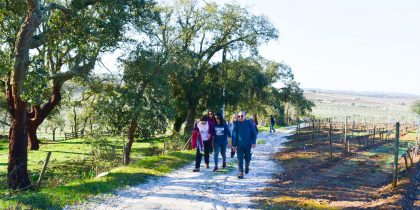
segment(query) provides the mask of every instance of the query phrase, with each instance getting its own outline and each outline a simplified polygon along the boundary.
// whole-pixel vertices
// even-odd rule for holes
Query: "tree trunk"
[[[182,124],[185,122],[185,118],[181,117],[176,117],[175,120],[173,130],[178,133],[181,131]]]
[[[54,83],[51,89],[51,95],[50,99],[42,108],[39,106],[32,106],[31,108],[31,112],[28,113],[27,125],[28,133],[28,137],[30,144],[30,149],[33,150],[38,150],[40,141],[38,140],[36,132],[39,127],[46,118],[51,112],[59,103],[61,100],[61,92],[60,94],[61,85],[57,83]]]
[[[56,129],[58,128],[53,128],[52,131],[53,139],[51,140],[55,141],[55,137]]]
[[[92,134],[93,133],[93,129],[92,118],[89,119],[90,129],[90,133]]]
[[[84,121],[83,124],[81,131],[81,134],[84,135],[85,133],[86,126],[88,121],[90,117],[88,116],[87,116]]]
[[[28,123],[27,126],[27,131],[28,141],[29,139],[30,150],[39,150],[39,145],[40,141],[38,140],[36,132],[38,127],[41,124],[36,125],[32,123]]]
[[[27,169],[28,147],[28,142],[26,128],[26,102],[19,100],[15,100],[14,115],[11,120],[11,124],[9,134],[9,151],[8,174],[8,182],[9,188],[14,189],[24,189],[28,188],[31,184],[29,178]]]
[[[26,189],[31,185],[28,174],[27,168],[28,148],[27,127],[27,103],[21,100],[21,96],[23,92],[23,85],[27,74],[30,61],[29,56],[29,51],[30,47],[33,42],[33,36],[41,21],[42,15],[40,9],[39,1],[27,0],[27,13],[16,37],[15,47],[13,52],[14,60],[13,68],[7,80],[6,89],[7,102],[11,116],[11,123],[9,135],[9,151],[8,174],[8,184],[10,189]]]
[[[195,119],[196,112],[194,108],[190,108],[188,112],[188,114],[186,120],[186,125],[184,129],[184,134],[190,134],[192,131],[194,127]]]
[[[73,107],[73,111],[74,117],[73,116],[74,124],[74,137],[77,138],[78,138],[78,129],[77,125],[78,127],[77,120],[77,116],[76,107]]]
[[[128,142],[124,149],[124,164],[127,165],[129,164],[130,156],[132,145],[134,141],[134,134],[137,127],[137,123],[136,120],[132,119],[128,132]]]

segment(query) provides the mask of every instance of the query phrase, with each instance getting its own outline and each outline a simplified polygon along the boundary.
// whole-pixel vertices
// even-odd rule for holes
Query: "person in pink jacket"
[[[205,158],[206,168],[209,168],[209,156],[212,146],[213,131],[213,127],[210,124],[206,115],[203,115],[198,123],[196,123],[194,130],[199,132],[198,137],[199,138],[200,138],[203,143],[204,147],[204,156]],[[203,154],[201,152],[199,147],[197,147],[195,167],[193,171],[194,172],[199,172],[200,170],[200,166]]]

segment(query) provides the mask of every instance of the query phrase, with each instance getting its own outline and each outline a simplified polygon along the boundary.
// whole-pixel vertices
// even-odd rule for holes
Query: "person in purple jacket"
[[[215,166],[213,170],[215,173],[218,169],[218,161],[219,153],[220,151],[223,160],[223,164],[222,165],[223,169],[226,168],[226,149],[228,142],[228,137],[231,137],[231,133],[229,127],[223,118],[224,117],[220,114],[222,113],[217,113],[215,117],[216,122],[214,126],[213,140],[214,148],[214,160]]]
[[[210,126],[211,129],[213,129],[216,122],[215,121],[215,117],[214,112],[209,110],[207,115],[208,117],[208,122]]]

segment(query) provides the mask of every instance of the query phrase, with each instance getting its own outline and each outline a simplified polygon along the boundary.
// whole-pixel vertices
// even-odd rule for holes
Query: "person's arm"
[[[238,135],[237,130],[236,123],[234,123],[232,127],[232,145],[233,147],[237,147],[237,142],[238,144],[237,140],[238,142],[237,135]]]
[[[227,133],[228,137],[232,137],[230,129],[228,125],[226,123],[225,126],[226,132],[224,133]]]
[[[254,125],[250,126],[251,135],[251,139],[252,147],[255,147],[256,145],[256,136],[257,136],[255,127],[253,126]]]

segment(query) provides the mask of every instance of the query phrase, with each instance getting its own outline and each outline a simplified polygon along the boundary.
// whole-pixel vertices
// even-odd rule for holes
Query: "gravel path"
[[[111,195],[103,195],[93,198],[87,203],[75,206],[66,207],[65,209],[164,209],[189,209],[193,210],[202,209],[249,209],[252,204],[251,200],[254,194],[264,188],[267,184],[266,182],[271,179],[274,172],[281,170],[270,157],[278,151],[286,140],[287,133],[281,133],[270,134],[267,132],[261,132],[258,136],[257,140],[263,140],[266,142],[259,145],[254,149],[250,166],[250,174],[244,174],[245,179],[237,179],[237,158],[233,158],[227,157],[228,165],[227,169],[216,172],[212,172],[213,164],[213,156],[210,157],[210,169],[205,169],[203,160],[200,172],[193,173],[194,162],[161,178],[152,179],[146,183],[133,187],[128,187],[117,191]],[[227,152],[227,156],[230,156],[230,152]],[[222,162],[220,157],[219,164]]]

